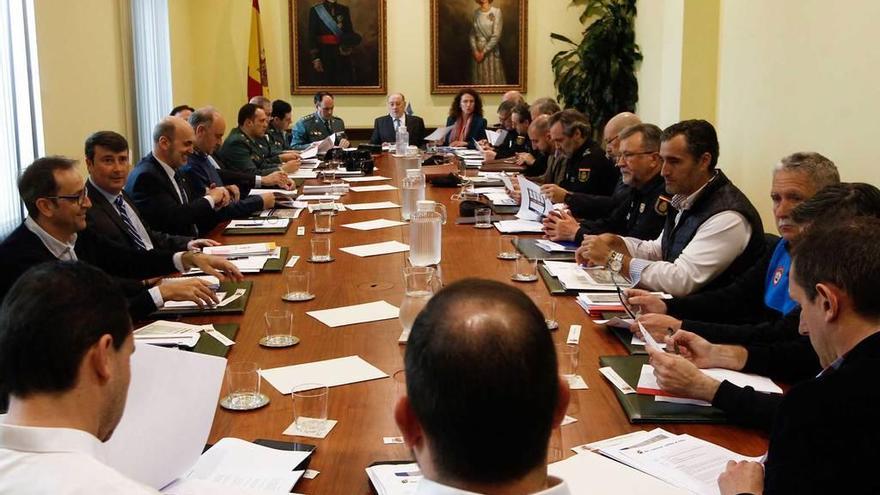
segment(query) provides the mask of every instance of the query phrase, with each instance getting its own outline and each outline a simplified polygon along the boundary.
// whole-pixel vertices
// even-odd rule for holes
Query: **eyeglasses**
[[[616,273],[612,271],[609,271],[610,276],[612,281],[614,285],[619,299],[624,309],[628,315],[632,319],[636,321],[637,317],[628,304],[621,288],[618,284],[615,277]]]
[[[605,151],[606,149],[605,156],[610,160],[616,162],[618,155],[611,152],[609,148],[615,141],[619,139],[619,134],[612,137],[606,141],[605,146]]]
[[[644,151],[640,152],[622,152],[616,156],[616,161],[623,160],[628,162],[632,158],[636,156],[643,155],[650,155],[656,153],[656,151]]]
[[[68,195],[64,195],[46,196],[47,199],[51,199],[55,200],[62,199],[73,202],[82,207],[88,197],[88,188],[83,188],[79,193],[75,194]]]

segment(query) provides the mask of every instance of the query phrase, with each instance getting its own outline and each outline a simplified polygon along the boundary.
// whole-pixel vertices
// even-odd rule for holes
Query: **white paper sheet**
[[[536,221],[520,220],[502,220],[504,221],[494,222],[494,225],[499,232],[504,233],[543,233],[543,227],[541,223]]]
[[[281,393],[287,395],[297,386],[310,383],[322,384],[331,387],[388,377],[389,376],[357,355],[289,366],[269,369],[260,371],[262,377]]]
[[[753,387],[757,392],[768,393],[773,393],[782,394],[782,389],[768,378],[757,375],[743,373],[738,371],[716,368],[710,368],[700,370],[707,375],[719,381],[728,381],[739,387]],[[641,369],[637,390],[640,394],[661,395],[670,396],[672,395],[662,391],[656,380],[653,366],[646,364]]]
[[[500,146],[504,141],[508,133],[507,129],[501,129],[497,131],[488,129],[486,131],[487,140],[491,146]]]
[[[215,276],[209,275],[203,275],[199,276],[183,276],[179,277],[163,278],[160,283],[174,283],[193,279],[197,279],[201,280],[205,282],[209,285],[211,289],[216,291],[219,287],[220,283],[219,279]]]
[[[336,201],[340,199],[340,195],[330,194],[303,194],[297,197],[297,201],[318,201],[323,199],[327,199],[331,200]]]
[[[199,308],[198,304],[192,301],[164,301],[164,304],[162,308],[159,308],[159,311],[175,309],[188,308]],[[219,301],[222,301],[226,294],[225,292],[215,292],[215,295]]]
[[[304,168],[300,168],[293,173],[288,174],[289,179],[317,179],[317,172],[311,169]]]
[[[351,210],[358,211],[362,210],[385,209],[396,208],[400,208],[400,205],[389,201],[382,202],[362,203],[347,204],[346,207]]]
[[[644,494],[661,495],[689,495],[688,491],[671,485],[665,482],[603,456],[590,452],[585,452],[548,465],[548,473],[565,480],[571,493],[588,493],[592,495],[640,495]]]
[[[377,219],[373,220],[347,224],[343,224],[342,227],[352,228],[353,229],[366,231],[399,226],[408,224],[405,222],[386,219]]]
[[[520,208],[516,216],[520,219],[524,220],[539,221],[543,217],[547,215],[553,210],[553,203],[541,193],[540,186],[533,182],[528,180],[520,174],[517,178],[519,184],[521,196]]]
[[[227,437],[220,440],[200,457],[196,464],[184,479],[179,480],[165,490],[166,493],[176,494],[183,493],[213,493],[211,492],[188,491],[187,487],[216,486],[220,489],[255,490],[259,493],[285,494],[289,492],[305,471],[292,471],[295,467],[310,455],[311,451],[288,451],[261,446],[240,439]]]
[[[388,177],[380,176],[365,176],[361,177],[349,177],[343,178],[344,181],[349,182],[366,182],[377,181],[392,180]]]
[[[356,192],[363,192],[386,191],[396,190],[399,188],[386,184],[381,185],[367,186],[354,186],[350,188],[351,191]]]
[[[297,192],[294,190],[272,189],[256,188],[252,188],[249,192],[249,196],[255,196],[269,193],[287,196],[296,196]]]
[[[349,185],[344,183],[339,185],[327,184],[303,185],[302,190],[303,194],[310,195],[332,195],[339,196],[348,192]]]
[[[233,256],[254,255],[261,255],[273,253],[277,245],[273,242],[264,242],[258,243],[235,244],[216,246],[209,246],[202,249],[203,254],[227,257]]]
[[[103,448],[107,464],[129,477],[157,489],[166,485],[192,466],[198,459],[208,438],[213,421],[226,365],[226,359],[197,353],[139,344],[131,358],[131,379],[125,411],[113,435]]]
[[[438,128],[430,134],[425,137],[424,140],[429,141],[439,141],[444,140],[446,136],[452,128],[452,126],[445,127],[440,127]]]
[[[513,206],[517,205],[517,201],[509,196],[507,193],[489,193],[484,195],[491,201],[493,205],[508,206]]]
[[[397,318],[399,314],[399,309],[383,300],[368,303],[322,310],[310,311],[306,314],[316,319],[327,326],[334,327]]]
[[[374,256],[394,253],[405,252],[409,251],[409,245],[396,241],[388,241],[384,242],[353,246],[340,248],[340,250],[353,255],[364,257]]]

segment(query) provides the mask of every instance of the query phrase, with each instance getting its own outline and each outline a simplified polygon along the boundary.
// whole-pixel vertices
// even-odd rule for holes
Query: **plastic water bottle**
[[[407,129],[405,125],[401,124],[397,129],[396,138],[396,154],[400,156],[404,156],[407,152],[407,148],[409,144],[409,137]]]
[[[418,201],[416,210],[411,216],[409,239],[410,244],[409,259],[412,266],[428,266],[440,264],[441,259],[441,226],[446,222],[446,210],[444,206],[433,201]]]
[[[402,210],[401,212],[403,220],[410,220],[411,214],[416,210],[417,202],[425,200],[425,186],[426,186],[424,173],[419,169],[410,169],[406,171],[407,175],[402,182]]]

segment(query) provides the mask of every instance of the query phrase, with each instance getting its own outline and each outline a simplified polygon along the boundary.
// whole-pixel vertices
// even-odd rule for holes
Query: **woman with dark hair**
[[[453,126],[445,140],[446,145],[464,147],[475,149],[475,142],[486,139],[487,120],[483,117],[482,100],[478,92],[469,88],[464,88],[456,95],[450,108],[449,116],[446,122],[446,127]]]

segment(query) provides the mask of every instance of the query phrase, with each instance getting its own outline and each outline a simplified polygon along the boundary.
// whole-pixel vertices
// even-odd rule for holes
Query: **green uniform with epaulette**
[[[290,139],[286,132],[277,129],[270,124],[266,134],[266,139],[268,146],[268,150],[269,156],[277,156],[292,149],[290,146]]]
[[[316,112],[299,119],[293,127],[291,145],[293,149],[300,150],[305,149],[310,143],[323,140],[332,133],[341,133],[334,142],[334,144],[338,143],[339,139],[345,138],[345,126],[343,120],[334,116],[327,120],[322,119]]]
[[[239,126],[231,131],[218,152],[220,158],[227,169],[259,175],[266,175],[279,170],[281,160],[279,156],[269,156],[269,142],[264,138],[254,140],[243,132]]]

